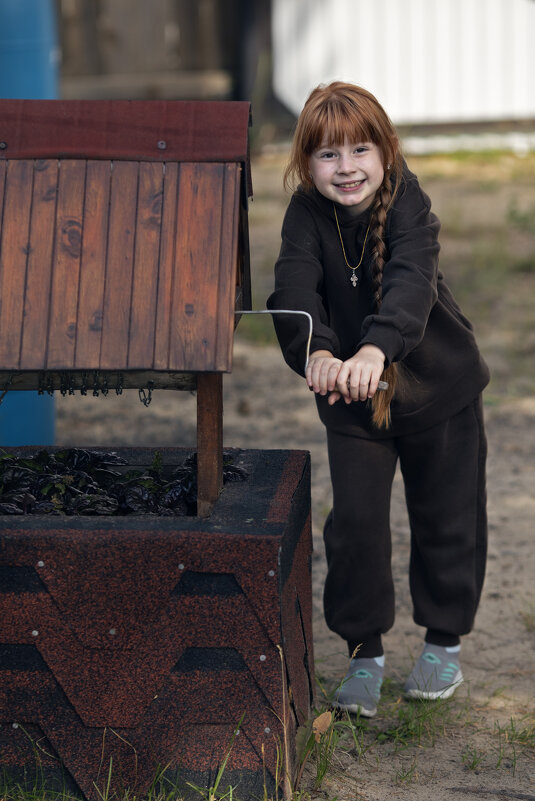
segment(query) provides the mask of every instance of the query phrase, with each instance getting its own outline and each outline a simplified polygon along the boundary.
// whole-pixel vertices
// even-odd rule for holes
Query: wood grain
[[[160,250],[160,240],[162,217],[164,171],[162,165],[157,163],[141,163],[139,169],[139,179],[133,276],[127,368],[134,369],[153,364],[154,350]]]
[[[112,164],[108,161],[88,161],[87,166],[83,217],[84,217],[79,289],[75,358],[75,367],[79,369],[95,369],[99,366],[104,310],[104,296],[106,273],[106,259],[108,243],[108,226],[110,187],[112,171]]]
[[[221,209],[221,231],[220,238],[217,328],[215,342],[214,369],[223,371],[230,368],[232,357],[233,333],[235,326],[234,314],[236,293],[238,262],[239,201],[239,166],[235,164],[225,164],[223,174],[223,191]]]
[[[218,306],[219,270],[219,254],[221,230],[221,216],[223,164],[184,164],[181,169],[178,200],[176,262],[177,268],[173,291],[172,336],[170,346],[170,369],[179,369],[205,371],[214,369]]]
[[[126,367],[128,359],[128,351],[133,272],[138,183],[138,164],[134,162],[115,162],[113,168],[109,217],[109,236],[106,269],[103,324],[100,363],[102,369]]]
[[[5,180],[4,201],[2,220],[2,241],[0,255],[0,364],[7,369],[15,370],[19,369],[27,263],[30,246],[29,240],[33,176],[33,162],[28,160],[8,162]]]
[[[197,375],[197,481],[198,485],[197,498],[197,514],[201,517],[208,516],[222,489],[223,417],[222,375],[217,373],[206,373]]]
[[[82,245],[83,219],[83,205],[85,186],[86,162],[79,160],[65,160],[61,163],[59,174],[54,255],[53,254],[48,338],[47,369],[73,368],[76,342],[79,279]]]
[[[34,170],[29,247],[25,296],[23,300],[24,306],[20,369],[41,368],[46,364],[50,298],[55,227],[57,193],[58,189],[58,164],[55,159],[35,162]]]
[[[164,179],[163,208],[158,283],[157,306],[155,326],[153,363],[156,370],[167,370],[169,365],[169,353],[172,317],[172,302],[175,272],[175,258],[177,231],[176,217],[177,212],[180,165],[176,163],[170,163],[166,165]]]

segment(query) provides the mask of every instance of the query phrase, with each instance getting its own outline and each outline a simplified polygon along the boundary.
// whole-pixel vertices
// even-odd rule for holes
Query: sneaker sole
[[[333,701],[331,705],[336,709],[348,712],[355,715],[361,715],[359,716],[370,718],[375,716],[377,711],[377,707],[367,708],[359,704],[344,704],[339,702]]]
[[[460,670],[456,675],[452,683],[442,690],[433,692],[422,690],[416,688],[405,691],[406,697],[415,699],[432,700],[446,699],[451,697],[460,684],[462,684],[464,680]]]

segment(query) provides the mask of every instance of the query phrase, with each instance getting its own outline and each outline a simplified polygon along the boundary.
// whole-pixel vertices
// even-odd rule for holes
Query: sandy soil
[[[516,401],[486,410],[490,452],[488,470],[490,544],[487,578],[475,632],[464,640],[462,654],[466,683],[459,689],[455,703],[460,721],[448,725],[433,747],[424,742],[399,751],[393,744],[375,745],[362,757],[337,749],[333,768],[319,792],[311,791],[312,775],[304,776],[312,799],[366,799],[376,801],[391,799],[467,799],[479,795],[490,798],[535,798],[535,757],[533,748],[511,742],[511,719],[518,731],[530,731],[533,745],[535,668],[535,555],[533,540],[535,457],[535,401]],[[236,343],[233,373],[225,377],[224,445],[248,448],[284,448],[309,449],[313,461],[312,497],[315,550],[313,569],[315,654],[318,672],[327,688],[332,688],[346,671],[345,645],[324,626],[321,597],[325,566],[320,532],[331,499],[323,428],[316,417],[315,404],[303,381],[284,367],[278,348]],[[188,393],[156,392],[150,407],[144,408],[132,390],[119,398],[58,398],[58,443],[80,445],[187,445],[195,443],[195,398]],[[373,726],[386,730],[407,702],[401,700],[401,686],[420,647],[422,634],[413,623],[407,583],[408,531],[401,479],[397,476],[392,507],[393,561],[397,593],[397,621],[385,642],[391,701],[380,710]],[[498,736],[498,726],[510,734]],[[371,732],[366,737],[369,743],[374,739]]]

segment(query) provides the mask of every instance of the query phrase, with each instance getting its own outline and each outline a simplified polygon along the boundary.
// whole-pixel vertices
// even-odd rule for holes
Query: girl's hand
[[[336,387],[337,383],[338,374],[342,365],[342,360],[335,358],[329,351],[323,350],[319,350],[310,355],[305,375],[307,383],[310,389],[321,395],[325,395],[334,391]]]
[[[377,346],[369,344],[363,346],[354,356],[344,362],[338,372],[336,383],[336,393],[330,396],[329,403],[334,403],[341,395],[345,402],[349,404],[353,401],[364,401],[374,396],[384,368],[385,355]]]

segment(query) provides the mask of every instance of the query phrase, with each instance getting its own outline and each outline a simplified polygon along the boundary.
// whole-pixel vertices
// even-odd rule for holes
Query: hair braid
[[[383,182],[377,193],[370,219],[370,236],[372,244],[372,257],[371,280],[376,310],[378,312],[382,302],[382,293],[383,273],[388,254],[384,239],[387,212],[393,201],[392,187],[389,172],[386,170]],[[398,376],[398,371],[396,365],[392,363],[384,370],[381,378],[388,383],[388,390],[376,392],[372,400],[372,422],[378,428],[388,428],[391,422],[390,405],[395,392]]]

